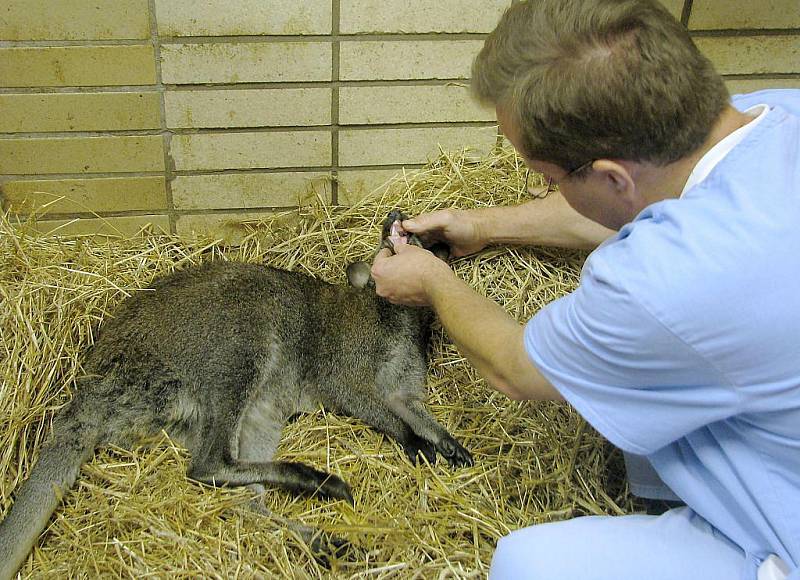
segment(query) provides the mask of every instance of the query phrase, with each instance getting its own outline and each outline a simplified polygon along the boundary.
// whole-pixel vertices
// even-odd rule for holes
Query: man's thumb
[[[439,225],[435,213],[431,214],[424,214],[411,219],[405,220],[402,223],[403,229],[412,233],[424,233],[438,226]]]
[[[376,254],[375,259],[385,259],[391,257],[393,254],[392,250],[389,249],[384,247],[379,250]]]
[[[420,229],[420,225],[416,219],[403,220],[402,225],[403,229],[409,232],[415,233]]]

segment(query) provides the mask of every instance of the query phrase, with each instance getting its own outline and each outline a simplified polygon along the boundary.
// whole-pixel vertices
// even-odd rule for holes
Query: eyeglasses
[[[553,183],[552,178],[548,178],[547,184],[545,189],[533,195],[535,199],[547,197],[551,193],[554,191]],[[526,172],[524,190],[525,193],[530,194],[531,192],[530,185],[529,185],[531,174],[531,170],[527,167]]]
[[[592,159],[570,171],[565,175],[563,179],[567,179],[572,177],[590,167],[597,160]],[[534,198],[541,198],[545,197],[554,191],[554,186],[552,178],[548,178],[546,188],[542,191],[534,195]],[[530,188],[529,184],[531,173],[531,169],[527,167],[525,181],[525,192],[530,194]]]
[[[570,171],[566,174],[564,178],[570,178],[588,168],[592,166],[596,159],[592,159]]]

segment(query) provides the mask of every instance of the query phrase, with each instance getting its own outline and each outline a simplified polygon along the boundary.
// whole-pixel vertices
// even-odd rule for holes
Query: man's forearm
[[[584,217],[572,209],[560,193],[556,192],[543,199],[533,200],[517,206],[501,206],[473,210],[478,221],[482,237],[490,244],[537,245],[584,249],[593,249],[615,232]]]
[[[452,275],[443,275],[430,282],[428,294],[443,326],[460,351],[488,382],[497,390],[515,399],[560,399],[558,392],[550,385],[533,365],[524,349],[523,335],[524,329],[497,304],[475,292],[459,279]]]

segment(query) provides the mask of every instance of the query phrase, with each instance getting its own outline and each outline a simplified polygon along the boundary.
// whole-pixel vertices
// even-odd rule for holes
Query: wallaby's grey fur
[[[0,526],[0,579],[8,579],[20,568],[59,503],[61,494],[74,484],[81,466],[100,445],[133,446],[142,438],[165,430],[192,453],[188,477],[209,484],[249,485],[274,484],[294,491],[353,501],[348,485],[336,476],[299,463],[272,461],[284,424],[293,414],[322,407],[361,419],[399,442],[413,462],[420,451],[431,462],[439,452],[453,465],[471,464],[471,456],[424,408],[427,347],[431,311],[392,305],[370,290],[328,284],[306,275],[253,264],[215,262],[178,271],[153,282],[152,291],[139,292],[122,303],[114,316],[103,323],[97,342],[89,349],[85,362],[86,375],[79,379],[75,397],[55,418],[52,434],[43,447],[27,481],[19,489],[13,506]],[[360,262],[347,273],[364,285],[370,266]],[[393,223],[404,216],[392,211],[384,226],[384,241]]]

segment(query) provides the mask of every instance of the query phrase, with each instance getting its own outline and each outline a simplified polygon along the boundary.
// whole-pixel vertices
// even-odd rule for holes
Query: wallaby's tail
[[[80,412],[76,400],[56,420],[52,434],[42,449],[38,459],[29,476],[16,493],[15,502],[5,518],[0,524],[0,580],[10,579],[23,564],[59,503],[63,494],[74,484],[81,466],[92,454],[99,440],[99,431],[77,416]]]

